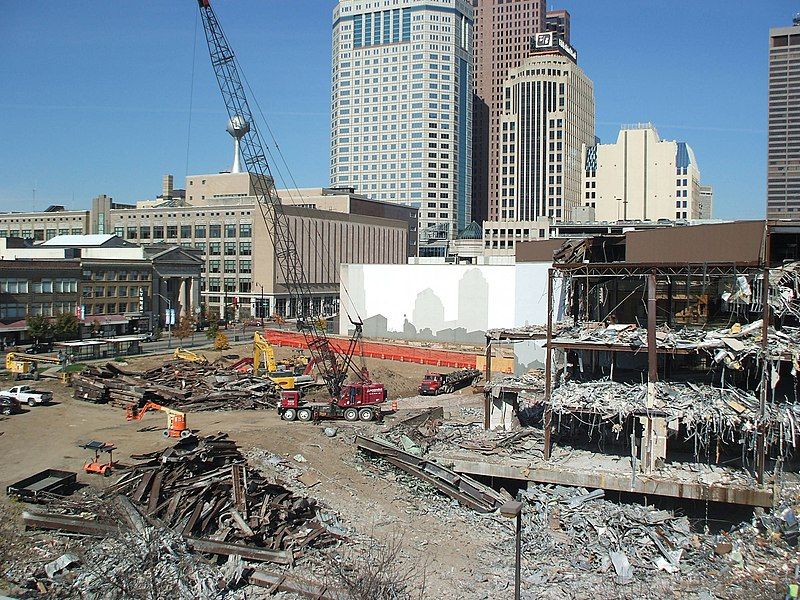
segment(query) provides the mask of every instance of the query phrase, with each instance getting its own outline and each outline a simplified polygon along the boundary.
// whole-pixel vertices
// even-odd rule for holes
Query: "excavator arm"
[[[268,375],[277,371],[277,365],[274,350],[269,342],[258,331],[254,333],[253,348],[253,373],[256,377],[260,376],[262,369]]]

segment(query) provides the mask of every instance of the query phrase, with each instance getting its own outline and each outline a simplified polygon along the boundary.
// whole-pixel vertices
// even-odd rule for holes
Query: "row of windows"
[[[77,279],[44,279],[32,282],[27,279],[17,278],[19,279],[5,278],[0,280],[0,292],[15,294],[38,293],[77,293],[78,283]]]
[[[82,290],[82,298],[89,298],[116,297],[138,297],[140,294],[140,290],[146,291],[147,288],[141,288],[137,286],[85,286]]]
[[[214,225],[172,225],[162,226],[158,225],[150,226],[116,226],[114,230],[116,236],[129,239],[158,239],[203,238],[207,237],[213,239],[223,237],[223,232],[225,238],[237,237],[237,230],[239,237],[252,237],[252,224],[242,223],[237,226],[236,224]]]
[[[80,235],[84,233],[83,228],[61,228],[57,229],[0,229],[0,238],[13,237],[21,237],[25,239],[30,239],[36,241],[43,241],[52,239],[57,235]]]
[[[134,302],[130,302],[91,304],[84,305],[85,315],[87,316],[109,314],[138,313],[140,308],[138,301]]]
[[[204,265],[202,266],[202,270],[211,273],[220,273],[223,267],[225,273],[252,273],[252,261],[248,260],[242,260],[238,261],[238,270],[237,268],[237,260],[226,260],[222,261],[218,260],[208,260],[208,266]]]

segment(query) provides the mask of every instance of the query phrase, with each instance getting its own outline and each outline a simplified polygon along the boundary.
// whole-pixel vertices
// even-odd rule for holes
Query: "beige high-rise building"
[[[582,191],[584,206],[594,207],[597,221],[681,219],[709,218],[711,207],[701,210],[700,173],[693,150],[684,142],[661,140],[655,127],[650,123],[627,126],[623,126],[615,143],[586,146],[582,152],[585,167]]]
[[[519,67],[531,51],[531,43],[535,34],[545,31],[546,4],[544,0],[472,0],[474,9],[473,48],[474,77],[473,122],[473,218],[479,222],[488,218],[494,220],[500,218],[500,183],[501,117],[503,105],[504,84],[511,69]]]
[[[699,219],[711,219],[713,211],[713,187],[710,185],[699,185]]]
[[[499,216],[501,220],[533,221],[540,217],[548,217],[558,221],[570,220],[573,207],[581,204],[581,181],[583,173],[582,146],[593,144],[595,139],[595,108],[592,82],[577,64],[575,51],[552,32],[537,34],[535,53],[511,72],[505,83],[503,112],[500,121],[500,195]]]
[[[767,190],[767,218],[796,218],[800,212],[800,13],[794,17],[792,26],[770,29],[769,64],[768,147]]]

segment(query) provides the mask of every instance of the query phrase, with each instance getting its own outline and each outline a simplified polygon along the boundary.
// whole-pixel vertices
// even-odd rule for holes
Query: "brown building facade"
[[[510,70],[519,67],[530,52],[532,36],[546,30],[546,3],[542,0],[473,0],[474,14],[473,40],[474,90],[478,106],[473,113],[473,131],[479,134],[473,136],[473,193],[473,219],[479,216],[487,216],[491,221],[499,218],[501,167],[500,160],[502,143],[501,120],[503,102],[504,84]],[[484,111],[479,110],[481,103],[485,105]]]

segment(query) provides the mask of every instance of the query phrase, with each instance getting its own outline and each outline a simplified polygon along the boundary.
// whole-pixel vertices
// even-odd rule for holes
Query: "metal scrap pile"
[[[773,528],[771,520],[759,519],[755,524],[743,523],[722,534],[714,535],[694,532],[687,517],[637,504],[620,504],[604,500],[602,490],[590,492],[584,489],[555,486],[530,486],[523,495],[528,505],[524,510],[523,555],[529,557],[535,573],[527,578],[558,593],[558,584],[566,582],[580,574],[582,586],[597,593],[596,597],[620,597],[614,587],[631,583],[654,585],[660,581],[672,590],[676,579],[698,577],[703,585],[723,584],[720,575],[727,574],[739,585],[745,585],[745,576],[781,578],[781,561],[787,568],[797,562],[797,556],[789,545],[796,534],[796,520],[791,509],[777,512],[779,528]],[[785,529],[787,519],[795,523]],[[610,590],[610,596],[606,596],[602,588]]]
[[[484,391],[492,393],[493,397],[497,397],[502,393],[508,391],[523,391],[533,394],[543,394],[545,391],[545,371],[540,369],[534,369],[520,376],[514,376],[510,375],[495,379],[485,384]]]
[[[134,404],[141,407],[149,401],[181,410],[190,409],[195,412],[204,410],[274,408],[278,394],[277,388],[272,381],[266,378],[258,378],[222,367],[181,360],[169,360],[159,367],[140,373],[131,373],[110,362],[101,367],[91,367],[73,378],[73,397],[95,403],[108,403],[122,407]]]
[[[791,549],[792,538],[789,532],[797,523],[790,508],[777,515],[791,514],[787,517],[776,517],[781,530],[763,526],[772,522],[761,519],[754,524],[744,523],[723,534],[713,535],[693,532],[687,517],[639,504],[619,504],[604,500],[602,490],[590,492],[582,488],[569,488],[558,486],[530,486],[523,495],[528,505],[524,510],[523,554],[532,558],[534,572],[532,579],[547,587],[570,579],[567,573],[581,574],[581,582],[589,589],[593,573],[600,589],[610,582],[623,585],[631,583],[654,585],[660,570],[669,582],[678,577],[698,577],[698,582],[707,586],[722,584],[718,577],[709,579],[711,572],[730,574],[738,584],[744,584],[744,576],[765,577],[764,568],[769,568],[768,576],[781,576],[779,563],[797,563],[797,556]],[[787,518],[796,524],[784,529]],[[759,538],[760,532],[768,535]]]
[[[188,539],[191,546],[197,550],[221,554],[237,554],[250,559],[290,564],[307,549],[320,547],[333,543],[336,538],[317,519],[317,506],[315,500],[297,496],[280,484],[268,481],[258,472],[247,466],[236,444],[224,434],[194,440],[185,440],[162,452],[134,457],[143,461],[125,474],[108,492],[125,495],[149,516],[156,518]]]
[[[663,414],[669,423],[685,425],[689,433],[699,431],[721,435],[733,435],[733,431],[739,431],[746,435],[754,433],[760,423],[759,410],[759,400],[751,393],[734,387],[720,388],[702,384],[656,382],[656,399],[650,414]],[[621,421],[634,414],[647,414],[647,385],[615,382],[608,379],[582,383],[567,382],[554,389],[551,396],[551,407],[556,414],[589,413],[600,415],[602,420]],[[792,445],[800,433],[800,404],[769,404],[766,408],[765,426],[771,434],[773,441],[779,441]]]

